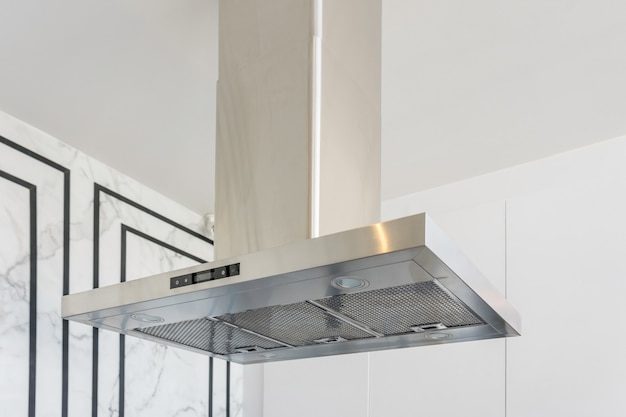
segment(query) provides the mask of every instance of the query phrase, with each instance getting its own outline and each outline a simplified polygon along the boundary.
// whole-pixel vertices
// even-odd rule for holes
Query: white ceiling
[[[213,212],[214,168],[215,83],[217,79],[217,0],[0,0],[0,109],[60,139],[200,213]]]
[[[626,134],[626,3],[622,0],[526,0],[522,1],[466,0],[429,1],[423,0],[383,0],[383,199],[401,195],[492,171]]]
[[[621,0],[527,0],[519,3],[490,0],[465,1],[383,0],[383,124],[382,197],[386,199],[522,163],[626,133],[626,3]],[[0,109],[80,149],[200,213],[213,212],[214,173],[215,85],[217,77],[217,0],[0,0]]]

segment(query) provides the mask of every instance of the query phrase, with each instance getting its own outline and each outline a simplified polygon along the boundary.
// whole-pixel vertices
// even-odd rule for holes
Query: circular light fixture
[[[143,322],[146,323],[156,323],[165,322],[164,318],[156,316],[140,313],[136,313],[131,315],[131,318],[137,321]]]
[[[427,338],[433,340],[441,340],[446,339],[451,337],[453,336],[449,333],[441,333],[437,332],[435,333],[429,333],[424,336]]]
[[[267,359],[275,358],[277,355],[273,353],[262,353],[258,356],[260,356]]]
[[[369,286],[369,282],[361,278],[354,276],[340,276],[335,278],[331,281],[331,285],[336,288],[343,289],[355,289],[364,288]]]

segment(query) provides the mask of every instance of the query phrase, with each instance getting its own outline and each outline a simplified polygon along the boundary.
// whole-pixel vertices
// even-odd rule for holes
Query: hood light
[[[452,335],[448,333],[428,333],[430,334],[426,334],[425,337],[432,340],[441,340],[446,339],[452,337]]]
[[[314,342],[321,344],[328,344],[342,342],[346,341],[348,340],[340,336],[329,336],[331,337],[327,337],[319,339],[314,340]]]
[[[339,289],[354,289],[365,288],[369,286],[369,282],[361,278],[354,276],[340,276],[334,278],[331,282],[332,286]]]
[[[165,322],[164,318],[156,316],[140,313],[136,313],[131,315],[131,318],[137,321],[147,323],[156,323]]]
[[[414,326],[410,327],[411,330],[415,332],[422,332],[432,330],[441,330],[448,329],[446,328],[448,327],[441,323],[432,323],[428,324],[423,324],[418,326]]]
[[[244,353],[259,352],[265,351],[265,349],[261,347],[257,346],[250,346],[246,347],[236,348],[235,350],[240,353]]]

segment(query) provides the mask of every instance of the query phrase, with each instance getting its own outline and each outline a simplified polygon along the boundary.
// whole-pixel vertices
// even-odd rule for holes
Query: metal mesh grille
[[[220,322],[203,318],[182,322],[162,325],[136,330],[143,333],[192,347],[206,351],[224,355],[238,353],[237,349],[247,347],[256,346],[266,349],[278,348],[284,346]]]
[[[433,323],[441,323],[448,327],[456,327],[480,324],[483,323],[471,311],[451,297],[435,281],[428,281],[419,283],[358,293],[338,295],[318,300],[316,302],[366,325],[375,330],[386,335],[408,333],[412,331],[409,327]]]
[[[242,353],[238,349],[257,346],[264,349],[280,348],[285,346],[240,329],[246,329],[257,334],[297,347],[316,344],[323,339],[349,340],[367,338],[372,335],[329,314],[320,308],[306,302],[268,307],[216,317],[217,321],[204,318],[140,329],[136,331],[199,349],[223,355]],[[437,323],[441,323],[449,328],[475,325],[484,323],[474,313],[447,293],[434,280],[414,284],[350,294],[346,294],[315,300],[319,304],[344,316],[361,323],[384,335],[411,333],[411,327]]]
[[[364,338],[373,336],[328,314],[322,310],[307,303],[303,302],[289,305],[267,307],[240,313],[223,315],[217,318],[235,325],[286,343],[295,346],[300,346],[316,344],[315,340],[338,336],[347,340]]]

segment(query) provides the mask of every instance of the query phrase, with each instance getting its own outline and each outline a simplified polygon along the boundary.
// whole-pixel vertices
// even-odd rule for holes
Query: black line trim
[[[197,238],[213,245],[215,241],[178,223],[146,207],[124,196],[101,185],[96,183],[95,185],[95,189],[111,196],[162,221],[175,227]]]
[[[16,143],[0,135],[0,142],[7,146],[12,148],[47,165],[61,172],[69,174],[69,169],[64,167],[59,164]]]
[[[208,417],[213,417],[213,392],[214,364],[214,359],[213,357],[209,357],[209,378],[208,401]]]
[[[98,393],[98,369],[99,347],[99,329],[95,327],[92,330],[93,347],[92,350],[92,417],[97,417]]]
[[[64,178],[63,185],[63,203],[64,207],[63,222],[63,295],[69,294],[70,280],[70,242],[70,170],[65,167],[0,135],[0,143],[5,145],[61,172]],[[69,356],[69,322],[63,319],[62,324],[62,402],[61,417],[68,417]]]
[[[63,172],[64,178],[63,205],[64,203],[63,224],[63,295],[68,295],[70,291],[70,201],[71,189],[70,170],[68,169]],[[61,417],[68,417],[69,375],[69,321],[63,319],[62,324],[62,400],[62,408]]]
[[[69,320],[62,320],[62,345],[63,347],[62,354],[62,412],[61,417],[68,417],[68,398],[69,376]]]
[[[121,334],[119,336],[119,383],[118,390],[119,388],[118,402],[118,417],[124,417],[125,413],[125,335]],[[126,256],[127,248],[127,236],[124,223],[121,227],[121,243],[120,247],[121,251],[120,256],[120,282],[126,282],[126,272],[127,260]]]
[[[119,336],[119,396],[118,417],[124,417],[125,413],[125,348],[125,335],[121,334]]]
[[[120,256],[120,281],[121,283],[126,281],[126,270],[127,262],[126,258],[127,246],[127,234],[128,226],[122,223],[121,226],[121,242],[120,247],[121,251]]]
[[[30,189],[30,250],[31,254],[30,261],[31,276],[30,283],[30,344],[29,348],[30,352],[29,397],[29,417],[35,417],[36,397],[36,374],[37,368],[36,364],[37,336],[37,283],[38,279],[37,270],[37,197],[36,186]]]
[[[100,194],[98,188],[94,188],[93,205],[93,253],[94,257],[93,266],[93,288],[99,288],[99,237],[100,233],[99,229],[100,223],[99,215],[100,201]]]
[[[36,359],[37,333],[37,231],[37,189],[35,185],[14,176],[0,169],[0,176],[16,184],[25,188],[29,191],[29,226],[30,254],[29,258],[30,264],[29,319],[29,372],[28,405],[28,417],[35,417],[36,403],[36,377],[37,363]]]
[[[186,257],[195,261],[199,263],[207,263],[207,261],[176,247],[147,234],[129,226],[122,223],[123,244],[126,245],[126,231],[149,241],[165,248],[178,254]],[[125,259],[126,254],[123,254]]]
[[[231,363],[232,362],[228,361],[226,363],[226,417],[230,417],[230,401],[231,397],[230,392],[230,375],[231,371],[230,367]]]
[[[99,246],[100,236],[99,229],[100,223],[99,219],[100,197],[100,193],[98,187],[94,187],[93,206],[93,282],[92,284],[94,289],[99,287]],[[98,396],[99,350],[99,329],[94,326],[92,333],[93,334],[92,359],[92,417],[97,417]]]
[[[28,189],[30,191],[36,191],[36,186],[33,184],[22,179],[12,175],[5,171],[1,170],[0,171],[0,177],[2,177],[23,187]]]

